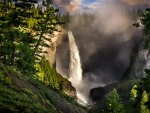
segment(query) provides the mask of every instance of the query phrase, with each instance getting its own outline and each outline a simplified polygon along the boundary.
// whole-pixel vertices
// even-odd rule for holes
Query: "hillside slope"
[[[31,79],[26,79],[24,78],[11,67],[8,67],[2,64],[0,64],[0,112],[3,113],[86,113],[86,111],[83,107],[79,106],[76,102],[72,100],[68,97],[62,94],[61,92],[53,90],[53,89],[41,82],[37,80],[30,78]]]

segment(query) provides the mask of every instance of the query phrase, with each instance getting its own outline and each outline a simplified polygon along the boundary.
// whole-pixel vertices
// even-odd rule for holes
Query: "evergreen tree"
[[[52,35],[53,31],[57,30],[56,28],[59,23],[59,17],[57,14],[57,10],[55,9],[51,6],[49,1],[43,3],[43,7],[39,7],[39,6],[35,7],[36,0],[1,0],[0,2],[4,4],[0,4],[0,62],[1,62],[8,65],[17,67],[18,68],[20,72],[27,74],[35,73],[35,59],[39,58],[40,54],[45,52],[40,50],[39,46],[51,47],[49,46],[51,45],[47,45],[45,40],[51,41],[50,40],[50,38],[46,38],[45,39],[44,34],[48,33]]]
[[[116,89],[115,89],[108,95],[107,104],[106,110],[105,108],[102,112],[105,113],[125,113],[124,108],[119,95],[118,94]]]
[[[150,111],[150,84],[149,86],[150,82],[150,70],[148,69],[145,70],[145,75],[147,75],[143,78],[142,78],[137,88],[137,95],[135,104],[138,110],[137,109],[137,113],[141,111],[141,104],[147,107],[147,109],[149,109]],[[143,12],[143,14],[141,18],[141,22],[143,26],[144,24],[144,32],[146,36],[146,42],[145,40],[146,44],[145,42],[145,48],[150,50],[150,9],[147,9],[147,10]],[[143,101],[144,97],[143,94],[146,94],[147,96],[147,97],[146,101]]]
[[[137,90],[136,105],[137,107],[141,108],[141,101],[143,105],[145,105],[150,111],[150,84],[149,86],[150,82],[150,70],[148,69],[145,70],[146,76],[147,77],[142,78],[140,83],[139,84],[138,88],[137,86]],[[142,94],[146,94],[147,95],[147,99],[145,100],[143,100],[145,95]]]
[[[0,13],[0,39],[1,37],[0,44],[0,61],[5,64],[12,66],[14,66],[22,73],[29,75],[35,72],[35,68],[34,67],[35,63],[34,56],[32,56],[32,54],[34,51],[33,46],[36,40],[35,40],[27,27],[26,28],[24,23],[26,12],[23,13],[23,9],[19,7],[15,6],[17,4],[14,4],[10,1],[2,1],[3,3],[0,7],[1,12]]]

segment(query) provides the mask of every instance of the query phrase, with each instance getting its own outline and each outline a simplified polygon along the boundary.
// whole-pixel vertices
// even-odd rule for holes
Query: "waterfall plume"
[[[79,51],[77,46],[72,32],[70,30],[68,33],[69,42],[70,50],[70,67],[69,72],[70,70],[69,75],[69,80],[75,88],[76,90],[79,103],[83,104],[87,103],[86,99],[84,99],[84,96],[80,93],[79,89],[80,91],[80,86],[82,83],[82,69],[81,64]]]
[[[82,71],[80,57],[78,48],[75,42],[74,36],[73,35],[71,31],[69,31],[68,34],[70,49],[70,73],[69,77],[70,75],[69,80],[73,83],[71,84],[75,87],[78,86],[82,79]]]
[[[133,6],[123,1],[129,1],[127,0],[113,0],[109,1],[107,0],[102,2],[98,2],[94,7],[94,12],[92,15],[88,13],[82,15],[75,12],[74,11],[75,15],[71,15],[71,18],[67,28],[72,30],[68,32],[69,39],[67,39],[67,35],[64,36],[64,40],[60,46],[57,50],[57,62],[59,62],[58,66],[63,71],[59,73],[66,76],[69,79],[76,90],[78,99],[83,101],[83,103],[91,103],[92,99],[90,101],[90,91],[94,88],[102,87],[108,86],[119,81],[124,77],[124,73],[126,72],[130,65],[132,52],[134,52],[134,50],[140,42],[143,37],[142,30],[138,29],[133,26],[134,23],[139,20],[137,13],[133,10],[137,10],[137,8],[146,8],[141,4],[138,6]],[[80,7],[77,11],[81,12],[80,11]],[[89,6],[84,9],[87,10]],[[80,50],[80,55],[78,54]],[[70,51],[70,56],[68,55]],[[80,67],[82,63],[82,68]],[[68,43],[69,40],[69,45]]]

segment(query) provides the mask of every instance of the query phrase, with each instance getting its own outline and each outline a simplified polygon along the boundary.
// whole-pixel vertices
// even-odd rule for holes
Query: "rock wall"
[[[132,78],[131,79],[144,77],[144,73],[145,75],[144,71],[145,69],[150,68],[149,63],[150,65],[150,58],[148,50],[146,46],[147,40],[149,44],[149,41],[148,41],[146,36],[144,36],[143,39],[139,45],[140,46],[134,49],[136,49],[132,56],[133,56],[131,59],[131,63],[129,69],[128,68],[126,72],[129,71],[128,73],[124,73],[126,74],[130,74],[126,76],[130,77],[128,78]]]
[[[51,65],[55,67],[56,63],[56,55],[57,47],[61,42],[63,38],[64,37],[62,37],[65,31],[64,29],[63,31],[62,27],[59,31],[54,31],[54,33],[52,35],[48,34],[45,35],[45,37],[51,37],[50,40],[51,41],[46,42],[49,46],[50,44],[50,48],[43,48],[44,51],[46,51],[48,52],[44,54],[44,55]]]

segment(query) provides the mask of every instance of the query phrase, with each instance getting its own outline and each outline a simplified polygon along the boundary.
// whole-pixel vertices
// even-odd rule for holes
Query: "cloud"
[[[130,5],[126,3],[121,0],[115,0],[107,2],[106,1],[98,1],[83,7],[88,7],[92,9],[97,9],[93,15],[94,16],[88,15],[73,15],[73,18],[71,18],[68,29],[72,31],[74,35],[78,48],[79,48],[82,65],[83,73],[83,78],[81,83],[76,89],[78,93],[79,98],[84,102],[89,101],[89,94],[91,89],[97,87],[102,87],[104,86],[120,80],[123,77],[124,73],[130,64],[130,59],[133,49],[142,37],[140,34],[142,32],[136,28],[131,25],[136,21],[135,16],[130,9]],[[56,67],[58,58],[59,60],[59,68],[61,68],[63,72],[67,75],[69,74],[69,48],[67,40],[67,35],[66,37],[66,41],[63,42],[57,50],[57,54]]]
[[[113,3],[113,2],[117,3],[115,2],[121,3],[127,6],[131,7],[135,7],[139,8],[143,7],[150,6],[150,0],[96,0],[96,1],[89,4],[83,4],[81,5],[83,6],[87,5],[85,6],[88,7],[94,10],[97,9],[98,9],[102,8],[104,4],[109,3]]]
[[[67,12],[72,13],[80,11],[82,11],[82,9],[85,10],[85,7],[88,9],[92,10],[87,12],[92,12],[98,9],[102,9],[103,7],[103,5],[104,7],[106,3],[120,3],[125,5],[129,7],[133,7],[142,8],[148,6],[150,6],[150,1],[148,0],[96,0],[92,1],[82,0],[53,0],[53,2],[55,5],[55,6],[59,8],[61,12]]]
[[[123,0],[121,1],[127,3],[127,4],[132,6],[139,5],[150,5],[150,1],[148,0]]]
[[[82,0],[53,0],[53,3],[59,7],[57,8],[59,8],[68,12],[72,12],[78,8],[79,8],[82,2]]]

